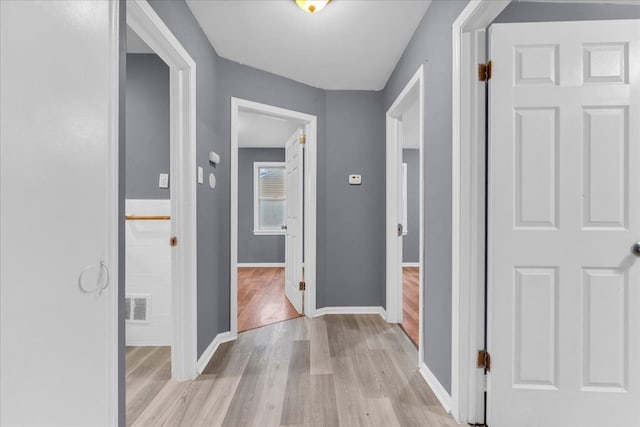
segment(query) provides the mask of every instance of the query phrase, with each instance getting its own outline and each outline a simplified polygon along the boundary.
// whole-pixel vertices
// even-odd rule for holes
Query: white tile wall
[[[126,250],[126,277],[125,288],[127,294],[151,294],[149,322],[142,324],[126,323],[126,346],[171,345],[171,255],[169,241],[171,231],[169,220],[142,221],[128,220],[126,224],[125,238]],[[170,200],[147,200],[127,199],[125,205],[125,211],[127,215],[170,215]]]

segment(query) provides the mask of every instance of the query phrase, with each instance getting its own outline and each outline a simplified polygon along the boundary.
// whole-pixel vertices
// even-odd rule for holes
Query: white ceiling
[[[281,118],[240,110],[238,117],[238,143],[239,147],[265,148],[284,148],[287,141],[301,125],[297,122]]]
[[[315,14],[310,14],[299,9],[293,0],[247,0],[239,1],[187,0],[188,5],[216,51],[222,57],[323,89],[379,90],[383,88],[429,5],[431,0],[334,0],[323,9]]]
[[[127,53],[155,53],[128,25],[127,27]]]

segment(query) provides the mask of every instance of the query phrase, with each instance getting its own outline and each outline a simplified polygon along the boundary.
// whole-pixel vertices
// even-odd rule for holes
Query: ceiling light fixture
[[[303,10],[312,14],[321,10],[332,0],[295,0],[296,4]]]

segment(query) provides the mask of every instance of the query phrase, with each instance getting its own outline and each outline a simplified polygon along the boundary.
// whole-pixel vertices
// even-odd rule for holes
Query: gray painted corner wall
[[[285,162],[285,148],[239,148],[238,159],[238,263],[285,263],[285,235],[257,235],[253,234],[254,226],[254,162]]]
[[[197,86],[196,103],[196,131],[197,145],[196,160],[198,165],[203,167],[206,174],[213,171],[217,179],[216,189],[212,190],[206,185],[197,185],[197,220],[198,234],[197,251],[198,255],[197,280],[197,342],[199,357],[218,333],[229,330],[229,279],[230,275],[229,262],[229,186],[229,160],[228,151],[229,141],[216,127],[216,103],[220,93],[217,86],[219,77],[219,58],[185,2],[177,1],[148,0],[152,7],[191,56],[196,63],[196,82]],[[208,152],[212,150],[222,154],[221,164],[214,169],[208,164]]]
[[[383,90],[384,108],[388,109],[403,88],[420,65],[424,64],[426,69],[425,93],[424,180],[425,246],[425,277],[424,324],[425,362],[447,391],[451,391],[451,147],[451,62],[451,25],[467,4],[467,0],[433,1]],[[512,22],[637,18],[639,6],[619,5],[558,4],[533,2],[512,2],[494,22]]]
[[[326,91],[326,134],[325,147],[320,152],[319,170],[323,171],[324,185],[322,198],[319,202],[318,215],[323,221],[323,228],[318,228],[318,251],[323,253],[324,259],[318,270],[318,282],[324,288],[317,298],[317,307],[336,306],[384,306],[386,297],[385,288],[385,177],[386,150],[384,113],[381,93],[360,91]],[[362,174],[362,185],[352,186],[348,184],[348,174]]]
[[[403,236],[403,262],[411,263],[415,263],[419,262],[419,159],[419,149],[403,149],[403,162],[407,164],[407,234]]]
[[[509,4],[492,23],[536,22],[561,21],[598,20],[621,19],[640,19],[640,5],[608,4],[586,4],[564,3],[560,2],[548,3],[516,1]]]
[[[170,189],[158,188],[159,173],[169,173],[170,155],[170,91],[169,68],[156,54],[127,54],[126,67],[126,141],[127,146],[126,167],[126,199],[170,199]]]
[[[423,338],[426,364],[449,393],[451,389],[451,155],[452,66],[451,49],[452,24],[468,2],[451,0],[432,2],[386,85],[383,92],[384,108],[388,109],[420,65],[425,64],[424,153],[424,214],[425,218],[424,241],[424,282],[425,289]]]

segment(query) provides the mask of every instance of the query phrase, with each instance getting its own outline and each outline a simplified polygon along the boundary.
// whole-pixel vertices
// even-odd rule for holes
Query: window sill
[[[285,235],[285,231],[283,230],[254,230],[253,233],[255,235]]]

